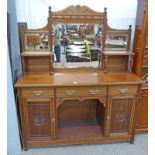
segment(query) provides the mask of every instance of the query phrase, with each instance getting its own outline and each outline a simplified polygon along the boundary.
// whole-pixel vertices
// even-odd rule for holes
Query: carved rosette
[[[35,126],[41,126],[45,124],[45,120],[43,116],[37,116],[34,118],[34,122]]]
[[[115,114],[115,118],[114,118],[117,123],[123,123],[126,119],[125,118],[125,114],[122,110],[121,112],[119,112]]]

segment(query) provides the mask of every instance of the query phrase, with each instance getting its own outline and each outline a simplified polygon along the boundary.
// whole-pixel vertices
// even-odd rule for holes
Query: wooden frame
[[[128,29],[114,29],[109,26],[107,22],[108,21],[107,16],[107,8],[104,8],[104,12],[98,12],[91,9],[86,6],[82,6],[78,5],[75,6],[70,6],[60,11],[53,12],[51,7],[49,7],[48,16],[48,22],[46,26],[40,29],[29,29],[23,25],[20,26],[21,37],[22,41],[21,40],[22,47],[22,51],[25,51],[25,34],[28,33],[33,33],[44,32],[49,33],[49,47],[50,51],[52,51],[53,43],[53,26],[51,25],[58,23],[93,23],[102,24],[104,28],[103,27],[102,36],[102,51],[109,50],[106,47],[106,36],[109,35],[126,35],[127,37],[127,42],[126,49],[124,50],[129,50],[130,46],[131,34],[131,24]],[[103,69],[101,62],[101,60],[103,64],[104,59],[102,59],[102,52],[99,55],[99,68]]]

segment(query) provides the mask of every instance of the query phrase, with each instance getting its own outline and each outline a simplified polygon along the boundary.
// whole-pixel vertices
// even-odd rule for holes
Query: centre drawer
[[[22,96],[25,97],[41,97],[50,96],[54,96],[54,90],[51,88],[23,88],[22,91]]]
[[[97,96],[106,95],[106,87],[64,87],[62,88],[56,88],[56,95],[59,96],[68,97],[73,96],[77,97],[75,96]]]

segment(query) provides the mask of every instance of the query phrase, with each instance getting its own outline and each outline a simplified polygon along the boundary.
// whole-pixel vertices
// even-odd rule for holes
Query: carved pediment
[[[93,10],[86,6],[77,5],[75,6],[72,5],[68,7],[61,11],[53,12],[55,14],[63,14],[68,15],[66,14],[79,15],[104,15],[100,12],[97,12]]]

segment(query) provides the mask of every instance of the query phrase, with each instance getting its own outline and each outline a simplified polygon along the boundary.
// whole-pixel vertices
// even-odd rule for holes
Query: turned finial
[[[105,12],[107,12],[107,8],[105,6],[104,11]]]
[[[47,7],[49,8],[49,11],[51,11],[51,6]]]

